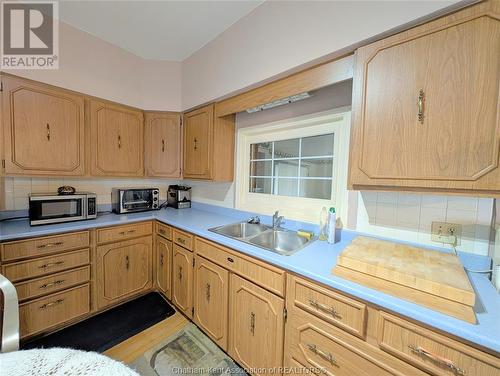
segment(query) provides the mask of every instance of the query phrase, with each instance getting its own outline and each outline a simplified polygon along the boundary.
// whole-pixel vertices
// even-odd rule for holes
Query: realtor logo
[[[1,53],[0,68],[5,69],[58,69],[58,2],[37,2],[3,1],[1,5],[2,34],[1,39]]]

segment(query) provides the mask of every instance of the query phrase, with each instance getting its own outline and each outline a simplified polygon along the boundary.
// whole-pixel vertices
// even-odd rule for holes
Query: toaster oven
[[[159,200],[159,188],[113,188],[111,195],[112,209],[114,213],[121,214],[125,213],[146,211],[153,210],[158,210],[160,205]]]

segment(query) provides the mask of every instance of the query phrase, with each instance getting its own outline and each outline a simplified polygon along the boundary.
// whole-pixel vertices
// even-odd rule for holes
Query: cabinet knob
[[[164,254],[162,254],[164,253],[160,254],[160,265],[163,266],[164,264]]]
[[[250,317],[250,331],[253,336],[255,332],[255,323],[256,317],[254,312],[251,312]]]
[[[47,136],[46,136],[48,141],[50,141],[51,138],[51,134],[50,125],[48,122],[46,125],[47,132]]]
[[[121,137],[122,136],[118,135],[118,147],[120,150],[121,146]]]
[[[183,275],[182,271],[182,267],[180,266],[179,265],[178,273],[178,277],[179,281],[182,281]]]
[[[206,286],[206,297],[207,301],[210,301],[211,293],[211,287],[209,283],[207,283]]]
[[[125,265],[127,270],[128,270],[130,265],[129,257],[128,254],[125,258]]]
[[[197,138],[194,138],[194,150],[197,150],[198,149],[197,144],[198,140],[197,142]]]
[[[165,150],[165,140],[163,139],[161,140],[162,144],[162,152],[166,151]]]

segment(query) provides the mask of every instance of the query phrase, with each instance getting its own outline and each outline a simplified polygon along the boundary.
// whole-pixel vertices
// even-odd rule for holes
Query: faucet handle
[[[247,223],[252,224],[260,224],[260,217],[258,216],[253,216],[255,217],[251,217],[247,222]]]

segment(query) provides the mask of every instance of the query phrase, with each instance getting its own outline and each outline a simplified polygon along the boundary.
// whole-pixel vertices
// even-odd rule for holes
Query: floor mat
[[[245,375],[244,371],[227,355],[214,343],[192,323],[188,323],[183,329],[166,339],[161,343],[148,350],[140,357],[128,366],[137,371],[142,376],[170,376],[186,374],[207,375],[228,375],[232,374]]]
[[[76,324],[44,337],[25,343],[21,349],[45,348],[54,347],[67,347],[81,350],[103,352],[108,349],[174,314],[176,312],[161,295],[155,292],[143,296],[99,314]]]

